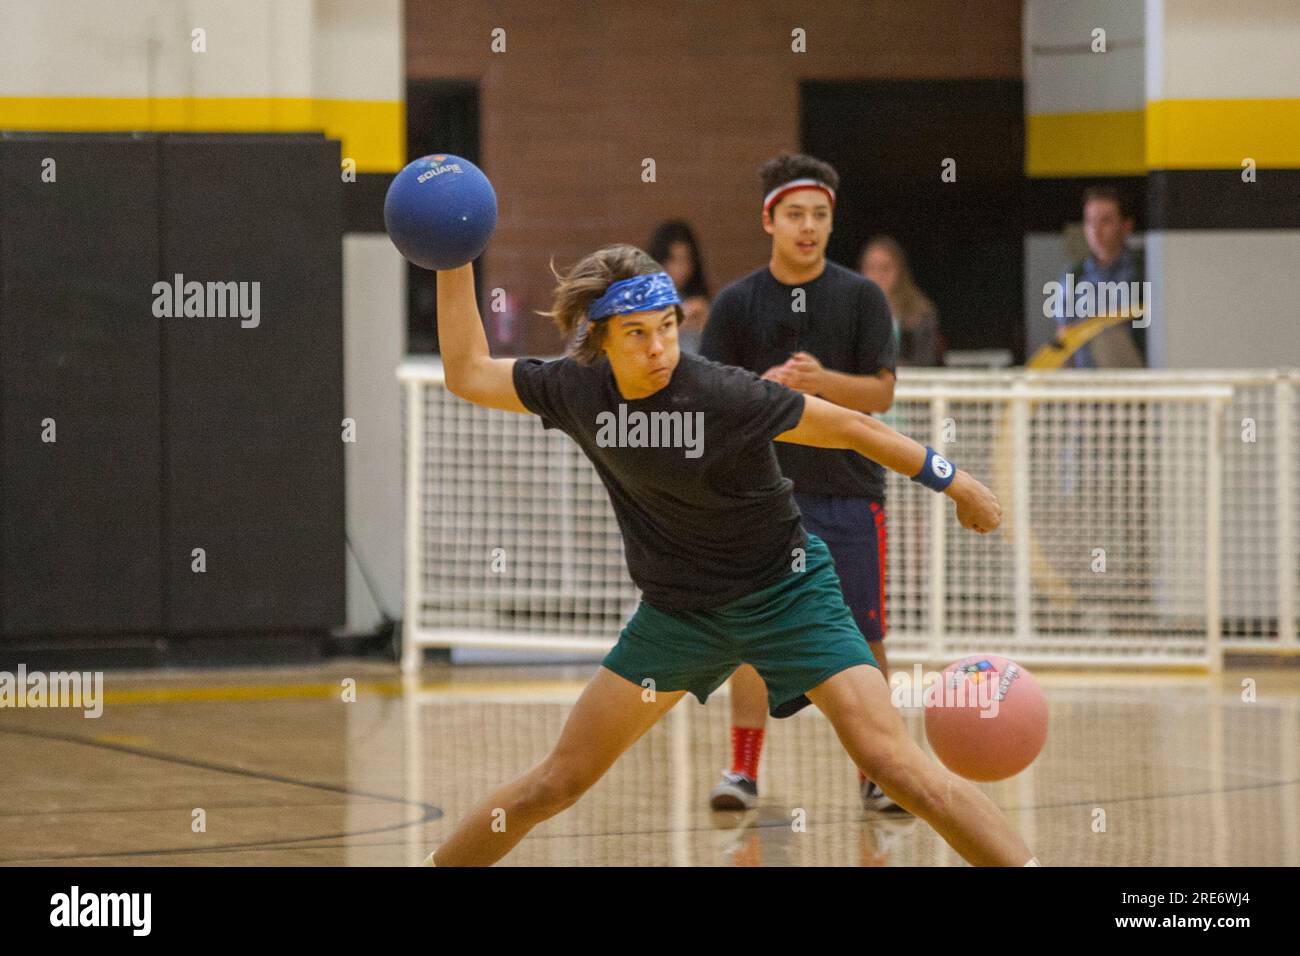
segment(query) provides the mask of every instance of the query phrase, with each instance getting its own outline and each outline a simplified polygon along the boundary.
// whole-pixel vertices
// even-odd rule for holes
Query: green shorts
[[[844,599],[829,550],[822,540],[809,533],[805,570],[791,572],[786,579],[715,609],[703,611],[663,610],[642,601],[620,634],[619,641],[602,662],[604,667],[636,684],[664,692],[687,690],[704,703],[741,663],[750,663],[767,683],[770,715],[777,718],[790,716],[810,703],[805,693],[842,670],[861,664],[878,666]]]

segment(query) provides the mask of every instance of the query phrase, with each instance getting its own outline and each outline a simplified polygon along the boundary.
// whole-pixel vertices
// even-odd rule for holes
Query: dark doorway
[[[1023,361],[1023,184],[1024,128],[1023,83],[1003,80],[938,81],[806,82],[801,85],[801,138],[803,151],[834,164],[843,179],[828,254],[833,260],[856,270],[861,249],[871,235],[890,234],[905,248],[918,286],[935,301],[949,349],[1008,348]],[[941,180],[945,160],[955,159],[955,182]]]
[[[480,165],[479,87],[473,81],[417,80],[406,82],[407,162],[432,153],[450,153]],[[436,273],[410,264],[408,270],[408,353],[438,353],[436,315]],[[476,279],[481,282],[482,271],[480,259],[476,267]]]

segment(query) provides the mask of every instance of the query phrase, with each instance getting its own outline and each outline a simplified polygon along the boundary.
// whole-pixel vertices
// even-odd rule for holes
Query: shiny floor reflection
[[[0,812],[0,863],[11,865],[409,865],[439,843],[474,799],[545,755],[593,666],[427,669],[419,681],[400,681],[389,666],[342,662],[309,669],[106,676],[104,715],[92,720],[73,710],[0,708],[0,765],[6,769],[7,798]],[[1046,749],[1029,771],[984,789],[1010,816],[1045,865],[1300,865],[1300,668],[1247,667],[1217,677],[1036,672],[1049,695],[1051,724]],[[703,707],[689,697],[648,734],[573,808],[532,832],[503,865],[863,866],[962,865],[962,861],[922,822],[863,812],[857,800],[856,775],[827,722],[813,709],[770,725],[761,767],[761,806],[748,813],[712,813],[705,798],[728,759],[728,709],[723,695]],[[924,741],[919,711],[905,714],[916,739]],[[1246,680],[1253,681],[1255,700],[1242,700]]]

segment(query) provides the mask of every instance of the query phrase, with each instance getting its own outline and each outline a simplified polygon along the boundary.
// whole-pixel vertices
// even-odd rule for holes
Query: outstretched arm
[[[868,415],[807,395],[803,414],[796,428],[776,436],[776,440],[815,447],[849,449],[909,478],[918,474],[926,464],[927,453],[923,446]],[[958,470],[944,493],[955,500],[959,522],[964,526],[985,534],[997,528],[1001,520],[1001,510],[996,498],[984,485],[962,470]]]
[[[437,326],[446,385],[450,392],[472,403],[502,410],[524,413],[528,411],[519,398],[513,383],[514,359],[492,359],[476,301],[472,264],[467,264],[454,270],[439,271],[437,278]]]

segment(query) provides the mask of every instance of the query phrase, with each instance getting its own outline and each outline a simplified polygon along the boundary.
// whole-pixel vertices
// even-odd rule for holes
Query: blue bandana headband
[[[613,315],[657,310],[681,302],[671,278],[665,272],[651,273],[613,282],[601,297],[590,305],[587,312],[589,321],[597,321]]]

